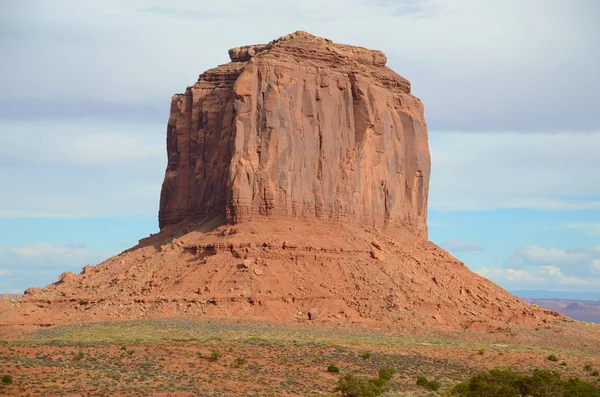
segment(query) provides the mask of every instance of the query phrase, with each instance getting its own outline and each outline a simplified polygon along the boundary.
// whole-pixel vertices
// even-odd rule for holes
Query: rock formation
[[[402,225],[425,237],[430,160],[422,103],[410,93],[410,83],[385,66],[387,57],[381,52],[339,44],[302,32],[296,32],[267,44],[235,48],[229,51],[231,62],[201,74],[198,81],[184,93],[173,96],[168,127],[168,164],[161,194],[159,220],[161,228],[188,219],[201,219],[207,215],[221,213],[233,224],[257,215],[356,222],[360,224],[380,227]]]
[[[141,240],[140,244],[95,266],[85,266],[80,274],[63,273],[57,282],[42,289],[30,287],[22,297],[0,300],[0,325],[21,324],[49,325],[58,323],[147,318],[217,316],[248,317],[308,321],[377,321],[426,330],[445,328],[495,331],[523,325],[544,327],[565,320],[556,313],[528,305],[486,279],[475,274],[456,259],[426,239],[426,216],[430,161],[422,103],[410,93],[410,83],[387,68],[384,53],[338,44],[300,31],[267,44],[230,49],[231,62],[205,72],[185,93],[173,96],[167,134],[168,165],[162,189],[159,218],[161,232]]]

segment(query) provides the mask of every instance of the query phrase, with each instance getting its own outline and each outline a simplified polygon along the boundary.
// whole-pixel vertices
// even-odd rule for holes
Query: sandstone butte
[[[470,269],[428,240],[426,219],[430,164],[427,133],[422,102],[411,94],[411,83],[387,67],[384,53],[341,44],[300,31],[265,44],[230,49],[231,62],[202,73],[195,84],[173,97],[167,131],[168,164],[160,198],[159,233],[141,240],[138,245],[95,266],[85,266],[80,274],[64,273],[55,284],[26,290],[23,296],[0,300],[1,325],[36,325],[146,318],[200,318],[204,316],[243,317],[291,321],[393,323],[409,327],[463,329],[494,332],[516,326],[553,326],[571,321],[560,315],[523,302]]]

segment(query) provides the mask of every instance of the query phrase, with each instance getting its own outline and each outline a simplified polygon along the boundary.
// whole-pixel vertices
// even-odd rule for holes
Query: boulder
[[[65,272],[61,274],[58,279],[59,283],[63,283],[65,284],[74,282],[77,278],[77,277],[74,273],[70,272]]]
[[[31,295],[29,296],[38,295],[44,292],[43,291],[41,288],[29,287],[31,288],[27,288],[24,292],[24,295]]]

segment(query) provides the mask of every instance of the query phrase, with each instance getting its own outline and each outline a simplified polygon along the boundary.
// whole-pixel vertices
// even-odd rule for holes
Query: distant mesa
[[[585,310],[586,308],[586,306],[582,305],[583,304],[576,302],[574,302],[569,304],[564,308],[567,310]]]

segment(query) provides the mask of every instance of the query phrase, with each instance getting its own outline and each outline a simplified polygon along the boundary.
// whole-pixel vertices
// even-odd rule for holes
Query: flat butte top
[[[223,65],[208,70],[200,75],[199,81],[213,82],[222,79],[223,75],[234,74],[239,74],[248,62],[252,60],[262,62],[276,62],[283,67],[287,66],[310,68],[317,72],[326,71],[347,74],[355,74],[372,79],[374,84],[384,87],[392,91],[404,94],[410,94],[411,90],[410,82],[386,66],[387,58],[383,52],[378,50],[372,50],[361,47],[335,43],[328,39],[316,36],[303,31],[297,31],[274,40],[267,44],[259,44],[236,47],[229,50],[231,63]]]

